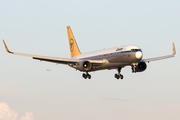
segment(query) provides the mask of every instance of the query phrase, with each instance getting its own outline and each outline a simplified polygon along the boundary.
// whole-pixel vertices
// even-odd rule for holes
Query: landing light
[[[142,52],[139,51],[135,53],[137,54],[135,55],[137,59],[142,59]]]

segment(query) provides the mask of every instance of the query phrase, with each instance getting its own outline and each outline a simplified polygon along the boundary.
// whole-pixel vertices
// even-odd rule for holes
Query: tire
[[[117,78],[118,78],[118,75],[116,73],[114,77]]]
[[[120,78],[123,79],[123,75],[121,75]]]
[[[84,73],[83,72],[82,76],[85,80],[87,77],[88,76]]]

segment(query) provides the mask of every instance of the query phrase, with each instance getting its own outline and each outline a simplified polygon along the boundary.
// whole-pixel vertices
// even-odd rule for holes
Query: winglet
[[[176,54],[174,42],[172,43],[173,45],[173,55],[175,55]]]
[[[10,53],[14,53],[10,51],[9,50],[4,40],[5,39],[2,39],[5,47],[6,51]]]

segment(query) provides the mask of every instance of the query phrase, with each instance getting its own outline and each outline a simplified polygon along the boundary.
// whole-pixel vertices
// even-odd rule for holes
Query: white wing
[[[9,51],[9,50],[4,40],[3,41],[3,42],[7,52],[12,54],[17,55],[29,57],[32,57],[34,59],[44,61],[53,62],[59,64],[65,64],[65,65],[73,63],[78,63],[82,61],[82,60],[67,58],[63,58],[49,57],[43,56],[31,55],[27,54],[17,53]],[[100,60],[87,60],[93,64],[101,64],[105,61]]]
[[[175,53],[176,54],[174,42],[172,43],[173,45],[173,53],[174,54],[170,55],[159,57],[154,58],[144,59],[141,61],[148,62],[158,60],[169,58],[174,57]]]

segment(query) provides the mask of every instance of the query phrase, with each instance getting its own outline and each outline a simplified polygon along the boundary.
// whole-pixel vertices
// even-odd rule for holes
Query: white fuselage
[[[90,60],[103,60],[104,62],[104,64],[90,70],[93,71],[105,69],[113,69],[119,67],[123,67],[127,65],[131,65],[133,63],[138,63],[142,58],[142,52],[140,48],[136,46],[132,45],[127,45],[129,46],[123,46],[107,49],[97,51],[93,52],[86,53],[78,55],[72,58],[74,59],[85,60],[83,61]]]

